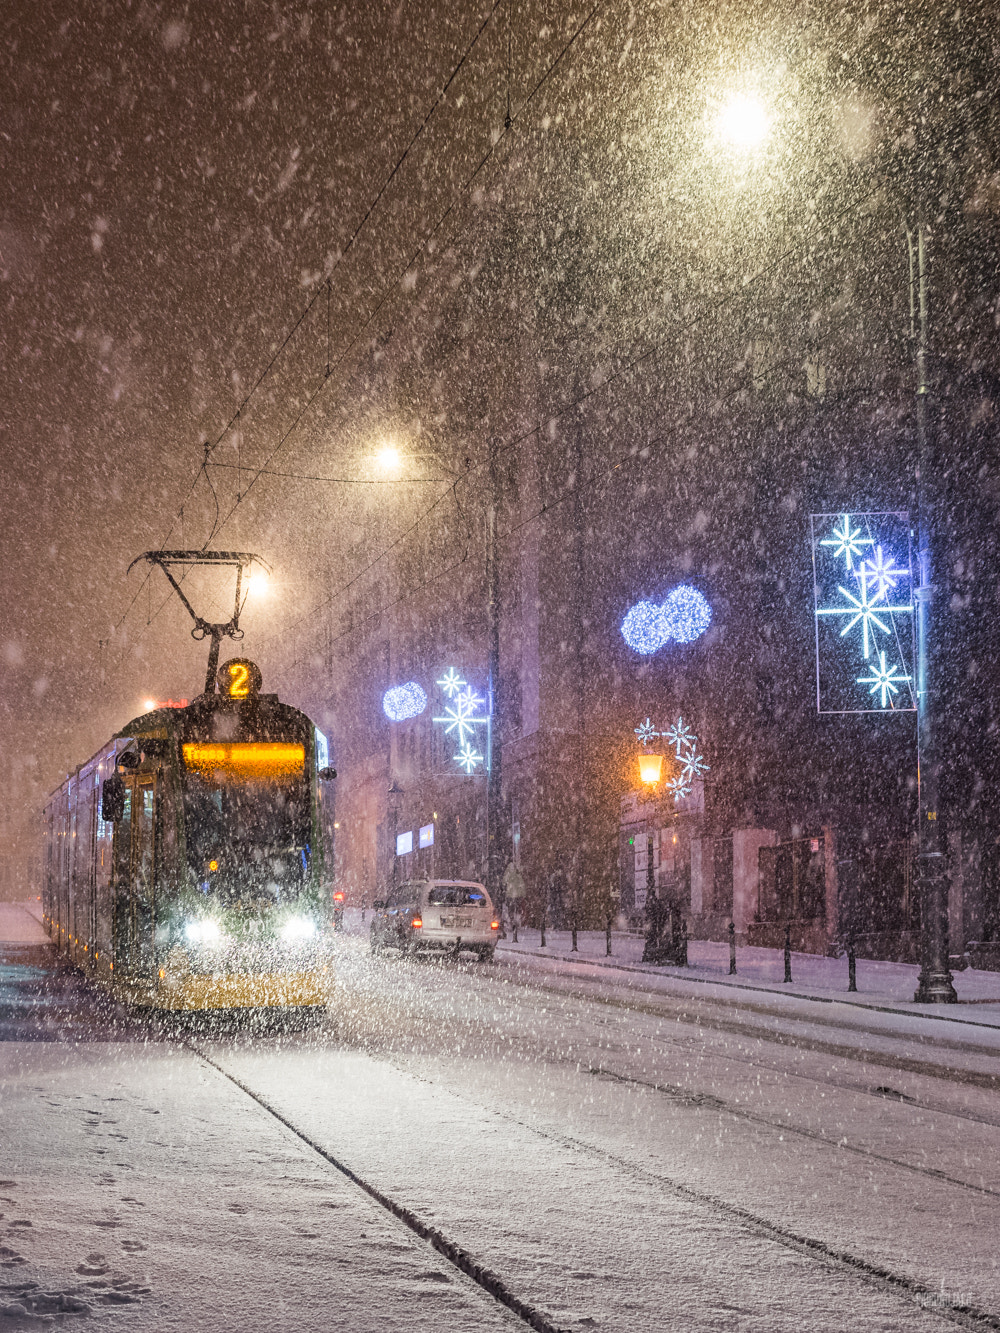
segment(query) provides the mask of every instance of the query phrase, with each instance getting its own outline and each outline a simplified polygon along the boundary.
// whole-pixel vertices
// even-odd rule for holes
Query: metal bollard
[[[606,956],[612,956],[612,924],[610,920],[606,923]]]
[[[731,921],[728,928],[730,952],[730,956],[729,975],[735,975],[737,971],[736,958],[736,937],[735,924]]]
[[[855,944],[852,938],[848,943],[847,949],[848,969],[848,992],[857,992],[856,975],[856,963]]]
[[[784,950],[784,983],[792,983],[791,959],[790,924],[786,924]]]
[[[578,952],[578,933],[576,925],[574,924],[571,931],[572,943],[571,952]]]

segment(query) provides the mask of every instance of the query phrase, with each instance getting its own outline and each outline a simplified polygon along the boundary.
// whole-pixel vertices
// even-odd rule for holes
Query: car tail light
[[[491,921],[491,930],[499,930],[500,924],[499,920],[495,919]]]
[[[412,918],[410,924],[413,929],[421,929],[423,924],[421,917],[418,915]]]

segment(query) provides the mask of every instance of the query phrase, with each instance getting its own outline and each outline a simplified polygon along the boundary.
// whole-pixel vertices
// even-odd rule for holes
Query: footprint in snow
[[[110,1267],[102,1253],[93,1252],[87,1256],[85,1261],[78,1265],[74,1271],[78,1274],[86,1276],[104,1276],[110,1271]]]

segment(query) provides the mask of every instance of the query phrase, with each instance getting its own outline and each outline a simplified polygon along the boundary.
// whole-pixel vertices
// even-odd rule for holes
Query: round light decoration
[[[384,713],[390,721],[400,722],[420,715],[426,708],[428,700],[425,691],[418,683],[411,681],[405,684],[389,688],[383,696],[382,705]]]
[[[692,642],[709,628],[712,618],[712,610],[707,600],[697,589],[682,583],[670,591],[662,606],[643,600],[631,607],[621,624],[621,633],[629,647],[639,654],[650,655],[672,641],[683,644]]]
[[[621,632],[627,644],[637,652],[646,655],[654,653],[667,641],[670,636],[663,608],[647,601],[640,601],[632,607],[626,615],[621,627]]]
[[[668,595],[662,608],[669,628],[670,636],[679,643],[692,642],[709,628],[712,618],[711,608],[706,598],[696,588],[682,584],[673,589]]]

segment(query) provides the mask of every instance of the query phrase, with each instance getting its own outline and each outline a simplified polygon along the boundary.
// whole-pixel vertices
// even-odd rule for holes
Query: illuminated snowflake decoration
[[[466,684],[465,680],[459,676],[457,672],[454,668],[450,668],[443,677],[436,682],[442,689],[449,699],[453,698]]]
[[[459,765],[464,768],[466,774],[472,774],[478,765],[484,763],[484,758],[482,754],[476,751],[468,744],[464,744],[454,757]]]
[[[840,632],[841,637],[845,637],[851,630],[861,625],[863,657],[867,662],[875,642],[875,630],[890,635],[893,629],[891,618],[892,613],[902,614],[912,612],[912,605],[883,605],[884,598],[871,583],[867,568],[863,564],[858,573],[859,593],[857,597],[842,586],[838,585],[838,590],[848,603],[844,606],[818,609],[816,615],[833,615],[849,617],[848,622]]]
[[[668,743],[674,747],[676,757],[680,758],[684,750],[689,746],[696,745],[697,741],[696,735],[690,727],[684,723],[683,718],[679,716],[673,724],[663,734]]]
[[[911,571],[896,566],[893,556],[884,556],[881,544],[876,549],[874,558],[863,562],[862,570],[864,575],[875,587],[875,594],[873,600],[887,600],[889,592],[894,592],[899,581],[904,578],[909,579]]]
[[[709,769],[702,756],[695,751],[694,745],[680,756],[682,764],[681,776],[689,786],[697,779],[701,778]]]
[[[659,730],[655,729],[649,717],[634,730],[640,744],[647,745],[658,736],[662,736],[673,749],[677,764],[676,771],[664,784],[677,800],[689,796],[695,781],[701,779],[710,769],[697,749],[698,739],[691,727],[679,716],[672,724]]]
[[[892,696],[897,695],[899,684],[912,680],[910,675],[899,673],[898,667],[894,664],[887,668],[885,652],[879,651],[879,667],[871,666],[869,676],[859,678],[857,683],[870,685],[869,694],[881,693],[881,708],[892,707]]]
[[[872,539],[863,537],[861,529],[854,530],[851,520],[852,516],[848,514],[843,514],[840,528],[834,528],[832,537],[822,540],[821,545],[835,547],[834,556],[845,558],[847,572],[853,572],[854,568],[853,560],[860,557],[864,546],[870,547],[875,544]]]
[[[452,757],[466,774],[472,775],[480,764],[489,769],[490,711],[485,699],[453,668],[449,668],[437,682],[448,702],[443,706],[443,715],[435,717],[431,721],[444,727],[445,734],[453,737],[459,747]],[[486,727],[485,754],[476,748],[480,727]]]
[[[454,733],[460,746],[464,746],[474,737],[476,725],[487,724],[489,719],[485,717],[475,716],[477,710],[486,702],[468,686],[454,696],[452,705],[445,708],[445,716],[433,718],[434,722],[444,724],[446,734]]]
[[[636,735],[639,739],[640,743],[646,745],[660,734],[653,726],[649,717],[636,728],[634,730]]]
[[[915,708],[913,653],[914,612],[910,555],[911,530],[909,514],[897,512],[812,515],[816,637],[816,688],[818,712],[848,713]],[[901,564],[896,558],[900,552],[906,557]]]

